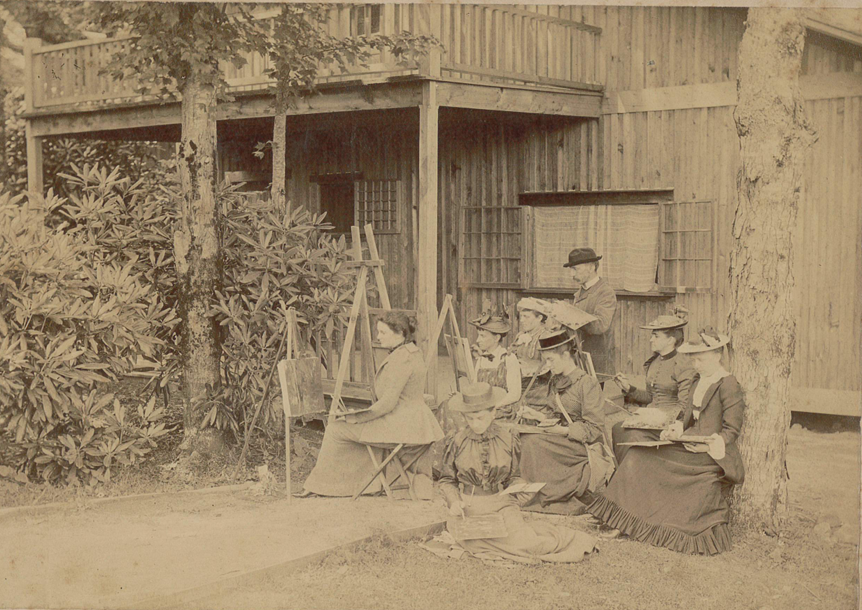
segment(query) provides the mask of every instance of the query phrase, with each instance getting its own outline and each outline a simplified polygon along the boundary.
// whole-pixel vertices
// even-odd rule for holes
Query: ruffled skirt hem
[[[696,536],[666,526],[651,524],[627,511],[605,497],[600,496],[587,507],[588,511],[607,525],[617,530],[635,540],[666,548],[680,553],[689,554],[714,555],[730,550],[732,545],[728,524],[720,523],[711,527]]]

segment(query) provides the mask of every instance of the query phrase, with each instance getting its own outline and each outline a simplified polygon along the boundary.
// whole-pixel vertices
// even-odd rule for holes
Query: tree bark
[[[221,435],[213,429],[203,431],[200,425],[203,414],[198,402],[206,395],[207,387],[220,388],[219,359],[221,350],[217,326],[209,313],[212,295],[222,287],[222,260],[219,236],[219,212],[216,199],[217,181],[215,163],[216,135],[216,90],[214,85],[217,66],[211,66],[213,74],[192,74],[182,88],[182,136],[179,165],[182,198],[179,225],[174,235],[174,253],[180,284],[178,311],[182,323],[181,340],[185,435],[184,448],[187,454],[197,452],[205,457],[222,449]]]
[[[746,469],[746,480],[734,497],[734,516],[737,524],[769,533],[776,533],[787,498],[786,447],[790,416],[789,404],[791,367],[794,356],[796,327],[792,303],[795,282],[793,272],[793,241],[806,151],[816,139],[806,120],[799,82],[805,32],[798,9],[750,8],[739,51],[738,104],[733,115],[740,141],[742,165],[738,178],[738,203],[733,222],[734,243],[730,259],[731,307],[728,320],[732,339],[733,372],[746,391],[747,412],[740,445]]]
[[[273,163],[272,176],[271,197],[276,209],[286,210],[286,194],[285,190],[286,180],[286,118],[287,104],[284,99],[284,95],[278,92],[276,101],[272,145]]]

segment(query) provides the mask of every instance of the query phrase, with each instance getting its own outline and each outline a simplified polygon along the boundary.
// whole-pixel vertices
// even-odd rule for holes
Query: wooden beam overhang
[[[574,117],[600,117],[603,95],[601,89],[596,87],[580,90],[561,90],[549,88],[525,87],[495,83],[470,83],[454,81],[438,81],[438,106],[472,109]]]

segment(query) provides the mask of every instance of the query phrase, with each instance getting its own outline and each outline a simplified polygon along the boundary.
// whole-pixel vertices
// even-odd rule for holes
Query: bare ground
[[[501,567],[487,566],[474,559],[443,560],[418,547],[417,543],[392,544],[380,536],[357,550],[335,554],[288,579],[271,579],[261,584],[199,601],[198,608],[372,609],[459,608],[504,610],[525,608],[686,609],[736,608],[849,610],[857,607],[858,568],[860,453],[858,432],[819,433],[795,427],[790,433],[789,460],[791,504],[781,538],[737,534],[733,551],[713,558],[685,556],[667,550],[625,540],[600,542],[600,552],[581,564]]]

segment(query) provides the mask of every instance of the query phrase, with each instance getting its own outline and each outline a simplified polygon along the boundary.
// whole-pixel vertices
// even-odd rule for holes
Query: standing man
[[[565,267],[571,268],[572,277],[578,288],[574,298],[574,305],[599,319],[579,329],[583,351],[590,353],[596,373],[611,376],[615,375],[615,348],[613,324],[617,303],[615,292],[605,279],[598,275],[599,262],[603,256],[598,256],[592,248],[575,248],[570,253]]]

